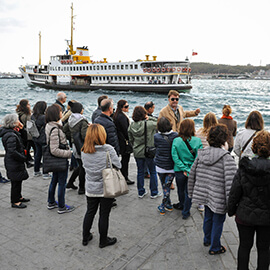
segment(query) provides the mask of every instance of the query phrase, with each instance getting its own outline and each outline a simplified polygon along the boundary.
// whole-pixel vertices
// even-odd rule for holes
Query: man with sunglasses
[[[184,119],[184,118],[197,116],[200,112],[200,110],[198,107],[196,110],[190,111],[184,111],[182,106],[178,105],[179,99],[179,92],[175,90],[170,90],[168,94],[168,98],[169,104],[160,111],[159,118],[164,117],[165,117],[171,122],[172,126],[172,130],[176,132],[179,132],[180,124]]]

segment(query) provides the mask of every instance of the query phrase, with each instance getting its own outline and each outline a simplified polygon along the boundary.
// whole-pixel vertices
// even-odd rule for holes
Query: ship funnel
[[[156,61],[157,57],[158,56],[153,56],[153,61]]]
[[[145,55],[146,57],[146,61],[149,61],[149,55]]]
[[[107,63],[107,58],[102,58],[104,59],[104,63]]]

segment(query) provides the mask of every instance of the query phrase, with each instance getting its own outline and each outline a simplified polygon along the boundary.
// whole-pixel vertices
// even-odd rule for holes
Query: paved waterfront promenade
[[[87,246],[82,246],[82,223],[86,207],[85,195],[78,195],[76,191],[66,190],[66,203],[76,206],[75,212],[59,215],[56,209],[48,211],[46,204],[49,180],[44,180],[40,177],[36,178],[32,177],[33,173],[33,167],[29,171],[30,178],[23,183],[23,194],[26,198],[30,198],[27,209],[14,209],[10,207],[10,184],[0,184],[0,270],[21,269],[51,269],[55,270],[70,269],[88,269],[92,270],[105,269],[140,269],[144,270],[153,269],[157,270],[168,269],[199,270],[236,269],[236,258],[238,243],[237,232],[233,218],[227,218],[225,224],[221,243],[227,247],[227,253],[220,255],[212,256],[208,255],[208,248],[203,246],[203,234],[202,230],[203,216],[194,206],[191,212],[191,217],[187,220],[182,220],[180,212],[175,210],[161,217],[156,208],[162,199],[150,199],[149,194],[142,199],[138,199],[135,185],[130,187],[130,193],[117,199],[118,206],[111,210],[109,236],[117,237],[118,241],[116,245],[102,249],[98,248],[98,235],[97,221],[95,219],[92,232],[94,236]],[[130,168],[130,179],[136,180],[136,163],[131,157]],[[255,269],[256,261],[256,253],[253,248],[250,269]],[[2,156],[0,162],[0,171],[6,176]],[[171,195],[173,203],[177,201],[176,189]],[[146,188],[150,180],[146,179]]]

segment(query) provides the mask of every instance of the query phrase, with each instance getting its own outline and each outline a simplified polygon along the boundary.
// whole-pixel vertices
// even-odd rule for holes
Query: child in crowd
[[[162,203],[158,206],[158,210],[162,216],[165,214],[165,210],[172,211],[173,209],[170,198],[170,191],[172,182],[174,178],[175,174],[173,169],[174,165],[171,155],[172,141],[178,136],[177,132],[172,132],[172,126],[169,120],[165,117],[161,117],[158,121],[157,126],[158,132],[154,136],[154,142],[156,149],[156,154],[155,158],[156,170],[159,176],[161,183],[163,191],[163,198]]]

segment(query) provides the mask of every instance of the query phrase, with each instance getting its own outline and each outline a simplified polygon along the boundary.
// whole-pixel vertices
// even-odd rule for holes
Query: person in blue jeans
[[[130,125],[128,129],[128,134],[130,142],[133,147],[133,151],[137,166],[137,181],[138,197],[142,198],[148,193],[144,187],[144,180],[145,164],[147,164],[150,174],[150,184],[151,198],[154,199],[162,195],[162,193],[158,191],[158,186],[156,169],[155,165],[154,158],[145,157],[145,146],[154,147],[154,135],[156,132],[157,119],[153,117],[147,115],[146,110],[141,106],[135,106],[132,117],[133,121]],[[145,139],[145,132],[146,134],[146,142]]]
[[[183,205],[182,215],[183,219],[187,219],[190,216],[191,200],[188,196],[187,189],[187,185],[188,175],[190,170],[197,155],[198,149],[203,148],[203,146],[200,138],[195,137],[195,122],[191,119],[185,119],[180,123],[179,137],[174,139],[172,146],[172,150],[171,152],[174,163],[174,169],[176,177],[177,190],[178,190],[179,205]]]
[[[50,146],[51,155],[62,158],[66,159],[71,158],[72,153],[67,143],[65,134],[62,129],[62,123],[60,120],[62,116],[62,112],[60,106],[56,104],[52,104],[54,105],[49,106],[46,112],[45,119],[47,124],[46,125],[45,130],[47,142]],[[47,209],[51,210],[58,207],[58,213],[61,214],[71,212],[76,208],[74,206],[70,206],[65,204],[65,189],[68,171],[68,159],[67,161],[67,165],[65,170],[58,172],[53,172],[51,181],[48,192],[48,202]],[[55,191],[58,183],[58,202],[55,201]]]
[[[156,149],[156,155],[154,160],[156,164],[156,169],[158,173],[161,183],[163,191],[163,198],[162,203],[158,206],[158,210],[161,215],[164,215],[166,211],[164,210],[170,211],[174,210],[171,204],[170,193],[172,182],[175,176],[174,169],[173,171],[174,164],[171,155],[171,149],[173,140],[178,137],[178,133],[172,131],[172,125],[169,120],[165,117],[161,117],[158,121],[157,126],[158,132],[154,136],[154,141]]]
[[[226,215],[229,194],[236,170],[236,165],[234,159],[227,150],[223,149],[223,147],[228,137],[228,131],[226,126],[218,123],[218,125],[211,127],[206,138],[210,146],[198,150],[198,154],[190,171],[188,179],[188,194],[191,199],[192,197],[192,203],[196,203],[205,205],[204,221],[203,225],[204,237],[203,242],[204,246],[209,246],[209,254],[214,255],[224,253],[226,252],[226,248],[222,245],[220,240]]]

